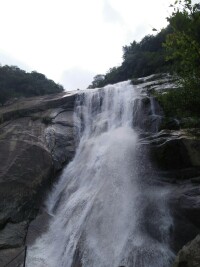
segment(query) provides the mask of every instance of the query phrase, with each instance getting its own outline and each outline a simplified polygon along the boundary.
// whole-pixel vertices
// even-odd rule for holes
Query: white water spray
[[[80,95],[76,105],[75,120],[79,130],[79,143],[74,160],[67,166],[54,190],[49,197],[47,204],[48,212],[53,215],[49,223],[49,230],[41,235],[28,250],[27,267],[116,267],[120,266],[133,267],[169,267],[173,255],[168,246],[169,229],[172,222],[167,207],[165,199],[167,192],[162,188],[151,183],[151,174],[145,175],[147,166],[146,162],[142,160],[140,147],[137,134],[132,128],[134,116],[133,111],[134,101],[137,97],[135,90],[127,81],[101,89],[91,90]]]

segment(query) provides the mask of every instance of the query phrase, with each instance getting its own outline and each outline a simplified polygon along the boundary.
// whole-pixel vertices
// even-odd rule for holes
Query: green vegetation
[[[9,66],[5,65],[7,66],[0,66],[0,105],[4,105],[9,99],[22,96],[26,97],[57,93],[63,91],[63,87],[60,85],[51,80],[46,78],[45,75],[42,74],[35,71],[28,73],[15,66]]]
[[[123,61],[121,66],[112,68],[104,75],[99,74],[95,76],[93,82],[88,88],[102,87],[108,84],[111,84],[130,79],[147,76],[156,73],[169,72],[171,68],[171,61],[165,61],[166,53],[165,49],[163,46],[163,42],[165,42],[167,35],[172,32],[172,29],[169,25],[167,28],[163,29],[156,35],[147,35],[139,42],[134,41],[128,46],[123,47]]]
[[[190,0],[180,1],[182,0],[174,2],[176,3],[172,6],[173,10],[172,15],[168,19],[169,24],[173,29],[173,33],[168,34],[164,46],[166,48],[167,60],[173,61],[173,68],[179,78],[179,88],[170,91],[165,94],[158,96],[158,98],[166,113],[168,115],[180,117],[198,117],[200,114],[200,4],[192,5]]]
[[[199,116],[200,114],[200,88],[196,88],[196,87],[192,88],[184,87],[180,87],[168,91],[162,94],[156,94],[156,96],[158,100],[163,108],[165,112],[166,116],[175,116],[179,118],[183,117],[194,116]]]
[[[188,85],[192,87],[196,86],[199,87],[200,85],[200,4],[191,5],[191,0],[179,0],[172,6],[173,10],[172,15],[167,19],[169,23],[173,30],[173,33],[168,34],[164,46],[166,48],[167,56],[167,60],[173,60],[173,65],[175,70],[178,75],[182,78],[181,83],[183,86]]]

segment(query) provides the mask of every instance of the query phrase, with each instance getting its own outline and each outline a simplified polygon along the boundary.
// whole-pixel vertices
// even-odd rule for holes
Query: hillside
[[[33,71],[29,73],[15,66],[10,66],[6,65],[4,66],[0,66],[0,104],[3,105],[11,98],[26,97],[43,95],[48,94],[58,93],[64,90],[62,86],[47,78],[43,74]]]

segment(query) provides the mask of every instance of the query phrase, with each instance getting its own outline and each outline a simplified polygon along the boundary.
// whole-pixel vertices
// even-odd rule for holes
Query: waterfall
[[[134,117],[134,103],[140,92],[133,88],[128,81],[105,87],[106,88],[91,90],[78,94],[74,117],[74,122],[77,126],[77,150],[74,159],[64,170],[58,182],[49,197],[46,204],[48,213],[52,216],[49,222],[49,227],[28,249],[27,267],[117,267],[121,266],[130,267],[169,267],[174,256],[169,247],[169,235],[172,221],[167,204],[168,189],[157,183],[152,169],[145,154],[145,150],[141,146],[137,132],[132,128]]]

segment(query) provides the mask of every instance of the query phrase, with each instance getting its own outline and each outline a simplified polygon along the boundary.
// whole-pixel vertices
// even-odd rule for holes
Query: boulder
[[[200,235],[196,235],[198,236],[193,240],[184,246],[179,252],[175,260],[175,262],[173,265],[173,267],[199,267],[200,265]]]

